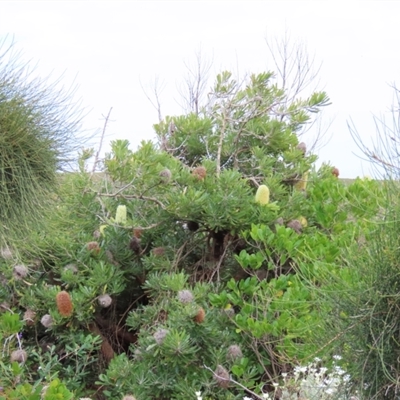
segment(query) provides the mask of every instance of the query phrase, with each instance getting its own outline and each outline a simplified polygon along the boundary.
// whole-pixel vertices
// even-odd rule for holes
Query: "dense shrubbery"
[[[199,391],[205,399],[224,399],[261,398],[262,394],[277,391],[274,385],[284,376],[296,380],[294,365],[311,363],[316,356],[331,356],[336,342],[324,328],[332,317],[343,321],[351,317],[351,310],[338,309],[330,294],[341,284],[351,289],[369,284],[362,276],[355,283],[352,266],[344,257],[344,248],[356,251],[369,236],[379,212],[382,199],[381,189],[375,181],[357,179],[350,187],[340,183],[331,167],[325,165],[317,172],[313,166],[316,157],[306,151],[298,136],[303,128],[328,100],[324,93],[314,93],[307,99],[287,104],[284,92],[274,85],[271,74],[253,75],[243,86],[234,81],[228,72],[218,76],[207,106],[198,114],[167,118],[155,126],[160,145],[144,142],[137,151],[131,151],[128,141],[114,141],[100,178],[85,171],[85,161],[91,152],[82,152],[79,172],[63,175],[56,205],[45,217],[46,230],[32,233],[18,252],[6,242],[2,247],[0,271],[3,284],[0,290],[0,337],[4,344],[0,365],[0,382],[5,398],[39,399],[42,390],[46,399],[52,399],[50,388],[65,392],[62,398],[85,396],[113,399],[131,395],[138,399],[194,399]],[[346,355],[350,353],[345,346],[339,349]]]

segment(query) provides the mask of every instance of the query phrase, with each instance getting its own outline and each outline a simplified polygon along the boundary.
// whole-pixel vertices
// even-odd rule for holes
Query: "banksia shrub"
[[[112,299],[108,294],[104,294],[98,297],[98,303],[102,308],[106,308],[110,306],[112,303]]]
[[[61,316],[65,317],[69,317],[72,315],[73,309],[73,304],[70,296],[68,292],[64,291],[60,291],[56,296],[56,300],[57,308]]]
[[[199,180],[204,180],[207,174],[206,168],[202,166],[197,166],[199,167],[194,168],[192,172],[192,175]]]
[[[219,364],[214,372],[214,378],[217,382],[218,386],[219,386],[226,389],[229,387],[230,379],[230,377],[229,372],[222,366],[220,365]]]
[[[12,362],[24,363],[27,359],[27,353],[25,350],[19,349],[20,350],[16,350],[11,353],[10,360]]]
[[[270,196],[270,192],[268,187],[265,185],[260,185],[257,190],[255,197],[255,201],[260,204],[263,205],[265,205],[269,203]]]
[[[197,312],[194,318],[194,321],[197,323],[203,323],[205,319],[206,314],[204,309],[201,307],[200,307]]]

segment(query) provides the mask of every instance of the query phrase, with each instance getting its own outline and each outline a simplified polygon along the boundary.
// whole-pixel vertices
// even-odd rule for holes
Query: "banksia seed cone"
[[[157,247],[152,250],[152,251],[155,256],[160,257],[164,255],[165,254],[165,250],[164,247]]]
[[[242,358],[243,356],[241,349],[237,344],[229,346],[227,353],[227,359],[231,361],[233,361],[239,358]]]
[[[25,321],[27,326],[32,326],[35,324],[36,312],[32,311],[34,310],[27,309],[29,310],[26,310],[23,316],[23,320]]]
[[[194,318],[194,321],[197,323],[203,323],[205,319],[206,314],[204,309],[201,307],[200,307],[197,312]]]
[[[339,176],[339,169],[335,167],[332,169],[332,175],[333,175],[338,178]]]
[[[88,250],[94,254],[98,254],[100,251],[100,247],[98,242],[96,241],[91,241],[86,244],[87,251]]]
[[[140,244],[141,240],[135,236],[133,236],[130,241],[129,246],[129,247],[135,254],[139,255],[141,252],[141,248]]]
[[[307,172],[305,172],[302,176],[300,180],[294,185],[294,187],[296,190],[303,191],[305,190],[307,186],[308,176],[309,173]]]
[[[292,229],[297,233],[301,233],[303,227],[300,221],[296,219],[292,220],[287,224],[287,228],[288,227]]]
[[[255,201],[260,204],[263,205],[265,205],[269,203],[270,196],[270,192],[268,187],[265,185],[260,185],[257,190],[255,197]]]
[[[125,225],[127,221],[127,210],[125,205],[118,205],[116,212],[115,221],[115,223],[121,225]]]
[[[153,336],[157,344],[160,345],[162,344],[165,338],[169,332],[168,330],[161,328],[160,327],[153,335]]]
[[[302,142],[298,144],[296,148],[302,152],[303,154],[304,156],[306,152],[306,150],[307,148],[305,143],[303,142]]]
[[[181,303],[185,304],[190,303],[194,300],[194,297],[191,291],[189,290],[182,290],[178,292],[178,299]]]
[[[108,294],[104,294],[98,297],[98,303],[102,308],[106,308],[110,306],[112,303],[112,299]]]
[[[45,328],[49,328],[53,325],[53,321],[52,318],[49,314],[45,314],[41,319],[41,323]]]
[[[133,231],[134,238],[135,236],[136,238],[140,239],[142,234],[143,230],[142,228],[134,228]]]
[[[214,377],[220,387],[227,389],[229,385],[230,380],[230,376],[228,372],[223,366],[220,365],[219,364],[214,372]]]
[[[73,304],[70,296],[68,292],[64,291],[60,291],[56,296],[56,302],[58,310],[61,316],[65,317],[69,317],[72,315],[73,309]]]
[[[160,178],[161,178],[161,182],[166,184],[167,183],[171,180],[172,174],[170,170],[166,168],[167,169],[162,170],[159,174]]]
[[[197,166],[199,167],[194,168],[191,174],[199,180],[204,180],[207,174],[206,168],[202,166]]]
[[[20,349],[12,352],[10,358],[11,362],[13,362],[24,363],[27,359],[27,352],[24,350]]]
[[[21,280],[26,277],[28,273],[28,268],[23,265],[15,265],[13,271],[13,275],[15,279],[20,280]]]

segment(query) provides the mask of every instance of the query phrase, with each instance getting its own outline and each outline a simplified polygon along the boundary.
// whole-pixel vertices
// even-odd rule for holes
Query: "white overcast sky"
[[[91,132],[100,131],[103,125],[103,116],[113,107],[108,133],[106,151],[110,140],[120,138],[129,139],[133,149],[144,139],[154,139],[153,124],[157,122],[157,113],[148,101],[142,89],[141,84],[149,90],[156,76],[165,86],[161,98],[163,115],[181,113],[176,88],[186,75],[184,63],[194,62],[196,50],[201,47],[203,55],[214,60],[213,73],[227,69],[236,72],[258,72],[272,69],[265,38],[282,38],[286,30],[293,41],[301,41],[306,44],[311,57],[315,56],[316,64],[323,62],[319,76],[320,88],[328,93],[332,103],[324,113],[323,121],[331,138],[328,144],[319,151],[320,161],[329,162],[340,169],[342,177],[348,178],[370,174],[370,166],[352,153],[361,154],[355,145],[347,127],[347,121],[353,120],[360,134],[368,142],[376,133],[372,114],[390,116],[389,111],[393,102],[393,91],[388,85],[400,82],[400,53],[398,43],[400,36],[400,1],[323,1],[197,1],[193,0],[179,1],[56,1],[14,1],[0,1],[0,38],[13,37],[16,49],[21,51],[24,60],[31,60],[36,66],[36,74],[45,77],[50,74],[55,78],[63,74],[63,81],[67,87],[74,81],[78,86],[77,95],[90,112],[84,120],[84,128]]]

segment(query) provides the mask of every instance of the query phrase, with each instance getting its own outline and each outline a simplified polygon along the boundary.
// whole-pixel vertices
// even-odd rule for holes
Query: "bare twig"
[[[129,195],[125,195],[113,193],[102,193],[98,192],[97,195],[101,197],[112,197],[116,198],[120,197],[126,199],[136,199],[154,202],[155,203],[159,205],[162,209],[166,209],[166,207],[162,202],[155,198],[146,196],[130,194]],[[118,193],[120,192],[119,190]]]
[[[110,114],[111,116],[112,107],[110,107],[109,111],[105,119],[101,136],[100,141],[96,155],[94,160],[93,167],[91,174],[91,178],[94,175],[99,158],[102,146],[104,139],[105,134],[108,122],[109,122]]]

